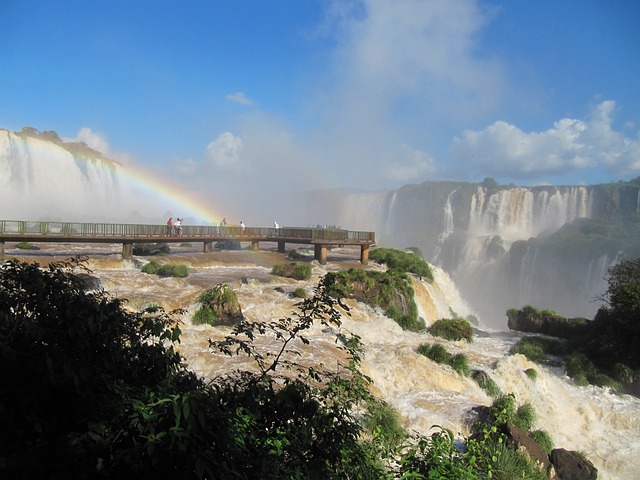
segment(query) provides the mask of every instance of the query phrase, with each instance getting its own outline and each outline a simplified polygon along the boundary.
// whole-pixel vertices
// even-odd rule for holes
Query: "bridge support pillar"
[[[316,244],[314,250],[314,259],[318,261],[321,265],[325,265],[327,262],[327,245],[323,244]]]
[[[0,243],[0,262],[4,262],[4,255],[5,243],[6,242],[2,241]]]
[[[278,241],[278,247],[277,249],[278,253],[285,253],[285,242],[283,241]]]
[[[361,264],[366,265],[368,264],[369,249],[369,245],[361,245],[361,253],[360,258]]]
[[[133,243],[128,242],[124,242],[126,243],[123,243],[122,255],[123,259],[128,259],[132,258],[133,248]]]
[[[213,241],[205,241],[203,245],[203,253],[211,253],[212,251],[212,247]]]
[[[251,251],[257,251],[259,248],[259,242],[257,241],[251,241]]]

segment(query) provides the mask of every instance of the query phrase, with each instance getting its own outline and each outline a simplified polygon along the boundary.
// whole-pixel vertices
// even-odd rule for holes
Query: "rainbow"
[[[77,144],[64,142],[62,145],[47,138],[43,138],[38,134],[21,134],[0,128],[0,147],[5,146],[10,155],[17,156],[16,161],[33,164],[29,168],[38,168],[38,162],[49,162],[51,158],[68,159],[70,168],[72,168],[71,158],[77,163],[99,165],[99,169],[109,170],[116,187],[118,198],[113,198],[116,205],[123,202],[134,210],[139,210],[146,217],[158,218],[158,213],[169,211],[180,217],[192,217],[197,223],[215,224],[223,218],[216,209],[209,206],[209,202],[205,201],[187,189],[169,181],[135,164],[126,164],[108,159],[100,154],[96,155],[89,151],[83,151]],[[64,191],[51,191],[53,198],[60,199],[60,205],[56,206],[56,212],[64,212]],[[44,185],[39,184],[34,187],[44,190],[51,185],[65,185],[57,178],[55,182],[48,182]],[[26,188],[20,181],[9,182],[15,189]],[[101,185],[90,185],[88,193],[91,194],[91,188],[100,189]],[[91,203],[92,199],[86,198],[87,203]],[[14,145],[21,145],[17,149]]]
[[[205,201],[190,193],[186,192],[184,188],[178,186],[163,179],[140,167],[132,165],[121,165],[116,171],[119,178],[135,190],[141,190],[150,195],[155,197],[159,197],[166,202],[166,209],[176,212],[180,217],[193,216],[197,220],[206,224],[216,224],[224,217],[213,209],[207,206]]]

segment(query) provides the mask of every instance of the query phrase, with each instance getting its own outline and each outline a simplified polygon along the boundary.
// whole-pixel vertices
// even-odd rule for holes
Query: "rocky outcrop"
[[[226,284],[220,283],[204,294],[200,299],[204,307],[211,309],[214,315],[216,325],[223,325],[232,326],[242,322],[244,318],[240,304],[234,291]]]
[[[513,444],[519,449],[525,450],[529,457],[535,461],[544,471],[550,471],[552,465],[548,455],[537,441],[534,439],[526,432],[514,424],[508,424],[505,428],[505,433]]]
[[[589,321],[583,318],[566,318],[548,310],[540,311],[530,306],[527,306],[519,310],[515,309],[511,309],[507,311],[508,320],[507,325],[509,329],[529,333],[537,333],[556,337],[565,338],[573,337],[585,331],[589,324]]]
[[[86,273],[78,273],[74,275],[81,281],[84,291],[94,291],[102,289],[102,284],[101,280],[97,277]]]
[[[582,455],[577,452],[559,448],[553,450],[550,456],[551,462],[555,469],[557,480],[596,480],[598,471],[591,462]]]
[[[170,252],[170,248],[167,244],[149,243],[142,244],[133,244],[133,255],[142,256],[148,256],[160,254],[167,254]]]

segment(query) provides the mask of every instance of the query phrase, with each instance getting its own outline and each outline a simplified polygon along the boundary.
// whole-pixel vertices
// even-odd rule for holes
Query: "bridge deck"
[[[184,225],[179,228],[173,227],[170,232],[166,225],[93,223],[0,220],[0,259],[3,259],[5,242],[108,243],[123,243],[123,255],[126,259],[131,256],[133,243],[155,243],[204,242],[203,252],[210,252],[213,242],[251,242],[252,248],[257,250],[260,242],[278,242],[278,251],[284,252],[286,243],[315,245],[317,259],[322,263],[326,263],[326,248],[330,245],[357,245],[361,247],[361,261],[366,264],[368,257],[368,247],[375,243],[375,233],[328,228],[310,228],[288,227],[277,228],[228,226],[200,226]]]

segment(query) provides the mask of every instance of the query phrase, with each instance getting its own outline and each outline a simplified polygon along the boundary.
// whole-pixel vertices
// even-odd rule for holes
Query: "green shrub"
[[[154,274],[163,277],[175,277],[184,278],[188,276],[188,268],[186,265],[164,264],[159,264],[154,261],[150,261],[142,267],[141,272],[149,274]]]
[[[421,479],[460,480],[480,480],[488,477],[485,467],[487,462],[483,462],[481,457],[476,457],[473,452],[459,450],[455,442],[454,435],[450,430],[434,425],[435,432],[429,436],[419,437],[416,445],[408,448],[400,459],[398,476],[384,477],[385,478]]]
[[[420,354],[439,364],[445,364],[450,366],[459,374],[465,376],[470,376],[470,369],[466,355],[462,353],[451,355],[442,344],[432,344],[424,343],[419,346],[416,351]]]
[[[36,246],[29,242],[20,242],[15,245],[16,249],[25,250],[39,250],[40,248]]]
[[[403,273],[410,272],[433,281],[433,273],[428,263],[424,261],[421,257],[415,254],[393,249],[383,248],[377,248],[370,251],[369,258],[377,263],[386,264],[389,270],[395,270]]]
[[[217,320],[216,316],[211,308],[206,306],[201,306],[194,314],[192,322],[194,325],[198,325],[207,324],[213,326],[217,326]]]
[[[398,445],[406,437],[406,433],[401,424],[400,416],[397,410],[384,401],[377,399],[372,399],[372,401],[368,402],[364,418],[364,424],[367,431],[370,435],[376,434],[382,438],[386,445],[394,447]]]
[[[418,318],[418,310],[414,297],[414,291],[409,282],[408,277],[404,273],[397,271],[378,272],[352,268],[346,271],[330,272],[326,276],[329,294],[337,298],[352,298],[367,304],[375,308],[379,307],[383,309],[388,317],[393,319],[406,330],[418,332],[425,329],[424,319]]]
[[[471,326],[468,321],[458,318],[452,319],[442,319],[438,320],[428,328],[428,333],[451,341],[464,340],[468,342],[473,342],[473,331]]]
[[[296,263],[294,271],[294,278],[300,280],[307,280],[311,277],[312,269],[311,265],[306,263]]]
[[[517,408],[514,416],[513,423],[524,430],[524,431],[528,431],[532,428],[536,418],[535,410],[531,404],[527,402]]]
[[[307,263],[292,262],[287,264],[277,264],[272,267],[271,273],[274,275],[281,276],[298,280],[307,280],[311,277],[312,271],[311,265]]]
[[[304,299],[308,298],[307,290],[302,287],[299,287],[294,290],[294,296],[297,298]]]
[[[549,475],[527,455],[502,444],[495,446],[492,457],[496,459],[493,465],[492,480],[512,480],[516,479],[539,480],[549,480]]]
[[[472,373],[471,377],[485,392],[489,396],[493,398],[498,397],[501,393],[500,389],[493,379],[485,372],[480,370],[477,370]]]
[[[521,354],[528,358],[531,361],[544,364],[549,362],[549,354],[559,353],[561,350],[561,344],[557,340],[541,337],[524,337],[510,349],[510,354]]]
[[[411,314],[403,315],[398,311],[396,307],[393,306],[386,310],[385,315],[397,322],[403,329],[408,331],[417,332],[423,331],[426,327],[425,321],[421,317],[417,317],[417,311],[414,316]]]
[[[445,347],[440,344],[433,344],[431,345],[426,343],[419,346],[417,351],[421,354],[432,360],[437,363],[442,364],[448,364],[451,360],[451,354],[447,351]]]
[[[470,369],[467,356],[463,353],[459,353],[452,356],[449,364],[461,375],[466,376],[470,376]]]
[[[188,266],[181,264],[177,265],[174,265],[170,276],[181,278],[185,278],[189,275],[189,270]]]
[[[512,394],[504,394],[497,397],[493,402],[490,411],[490,417],[492,422],[499,426],[509,423],[513,423],[516,412],[515,396]]]
[[[154,261],[150,261],[142,267],[141,271],[144,273],[151,274],[156,274],[161,266],[156,262]]]
[[[593,363],[584,353],[575,352],[566,356],[565,361],[565,369],[567,375],[575,380],[576,377],[586,380],[588,384],[590,378],[594,378],[596,371],[596,369]]]
[[[537,378],[538,373],[536,369],[532,368],[530,368],[525,370],[525,373],[528,378],[532,380],[536,380]]]
[[[536,430],[528,433],[543,449],[546,453],[550,454],[554,447],[553,442],[548,432],[544,430]]]

